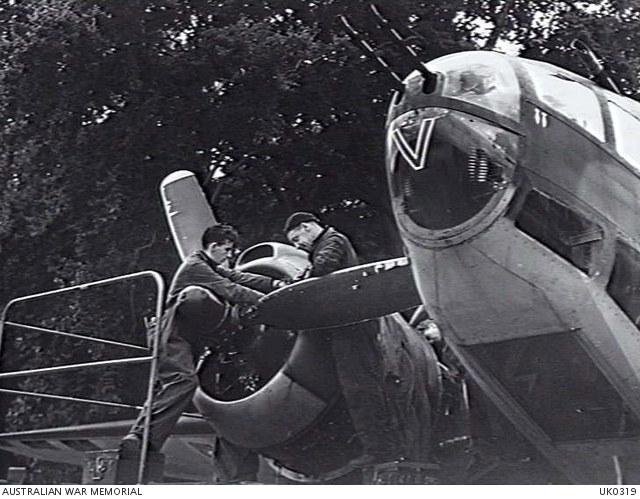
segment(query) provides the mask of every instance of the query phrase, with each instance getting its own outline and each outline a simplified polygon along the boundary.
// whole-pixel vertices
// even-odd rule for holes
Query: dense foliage
[[[303,209],[322,213],[327,221],[352,234],[361,253],[370,260],[400,253],[388,207],[383,166],[383,118],[391,91],[387,74],[360,54],[343,33],[335,17],[344,14],[374,32],[366,1],[355,0],[6,0],[0,4],[0,253],[2,260],[0,300],[145,269],[158,269],[168,278],[178,260],[169,240],[157,192],[162,177],[179,168],[197,172],[221,219],[239,226],[247,244],[266,239],[280,239],[282,222],[291,211]],[[633,1],[468,0],[435,1],[391,0],[378,2],[399,23],[413,28],[412,40],[425,60],[458,50],[504,47],[584,72],[568,48],[572,38],[583,37],[605,58],[627,94],[638,96],[640,10]],[[139,315],[151,313],[152,299],[127,290],[83,298],[71,297],[63,304],[43,301],[21,311],[21,319],[60,329],[125,339],[134,335],[144,342]],[[31,332],[14,336],[2,358],[4,370],[66,363],[112,356],[116,350],[68,338],[52,341]],[[5,431],[84,422],[118,416],[114,409],[81,410],[55,402],[16,397],[4,399]],[[127,397],[122,374],[110,369],[83,377],[34,378],[10,386],[119,401]],[[403,65],[393,47],[384,47],[391,59]]]

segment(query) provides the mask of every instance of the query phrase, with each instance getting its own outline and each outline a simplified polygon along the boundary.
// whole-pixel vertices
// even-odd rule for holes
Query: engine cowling
[[[331,333],[293,332],[271,329],[265,330],[258,327],[252,348],[258,357],[281,357],[280,364],[263,386],[248,395],[232,400],[223,400],[210,390],[211,380],[216,370],[210,359],[206,360],[199,372],[200,384],[194,399],[195,405],[218,433],[234,444],[253,449],[279,463],[302,474],[317,476],[339,469],[362,452],[350,419],[337,377],[331,350]],[[280,278],[295,278],[305,270],[309,263],[306,253],[291,246],[278,243],[262,243],[248,249],[240,255],[236,266],[239,270]],[[284,337],[290,337],[290,345],[283,347]],[[268,358],[269,363],[273,364],[274,358]]]

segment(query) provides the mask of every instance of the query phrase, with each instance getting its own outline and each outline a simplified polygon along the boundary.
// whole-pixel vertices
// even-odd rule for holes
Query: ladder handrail
[[[122,347],[134,350],[145,351],[145,352],[149,350],[149,348],[133,344],[98,338],[85,335],[70,333],[62,331],[25,324],[18,323],[7,321],[4,325],[14,328],[35,332],[45,333],[55,335],[68,337],[102,344],[106,344],[114,346]]]
[[[38,397],[46,399],[59,400],[84,403],[109,407],[132,409],[136,409],[138,410],[143,409],[143,406],[137,405],[118,403],[101,401],[99,400],[73,397],[49,394],[37,392],[24,391],[0,388],[0,393],[6,393],[12,395]],[[205,418],[200,413],[183,412],[182,416],[204,420]]]
[[[85,403],[109,407],[133,409],[141,410],[143,406],[135,405],[103,401],[99,400],[56,395],[45,393],[0,388],[0,393],[4,393],[12,395],[27,396],[37,397],[45,399],[57,400],[74,402]]]
[[[160,338],[159,330],[164,309],[165,283],[161,275],[155,271],[146,270],[138,272],[58,289],[14,298],[5,305],[0,315],[0,357],[1,359],[4,342],[4,329],[8,313],[11,307],[17,304],[39,298],[56,295],[73,291],[82,291],[118,282],[144,277],[152,278],[156,286],[156,308],[153,339],[152,345],[150,345],[152,353],[150,357],[138,358],[129,360],[125,359],[103,361],[31,370],[17,371],[13,373],[6,373],[14,377],[18,375],[42,374],[43,372],[51,372],[99,365],[141,362],[150,362],[147,397],[144,409],[145,414],[142,439],[141,457],[138,472],[138,484],[143,482],[149,444],[149,426],[151,419],[151,407],[153,400],[153,390],[157,378]],[[46,329],[40,332],[53,334],[61,332]],[[33,395],[40,395],[34,391]]]
[[[153,357],[151,356],[146,356],[142,357],[133,357],[121,359],[113,359],[102,361],[97,361],[56,366],[42,368],[38,368],[9,372],[0,372],[0,380],[4,379],[20,377],[32,375],[57,373],[58,372],[63,372],[90,367],[102,367],[112,365],[123,365],[145,363],[151,361]]]

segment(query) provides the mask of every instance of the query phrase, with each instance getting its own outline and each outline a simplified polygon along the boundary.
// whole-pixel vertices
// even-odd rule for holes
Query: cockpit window
[[[479,52],[455,54],[441,58],[427,64],[429,70],[444,74],[443,96],[477,105],[498,113],[519,122],[520,110],[520,88],[516,74],[507,59],[500,55],[494,53],[478,51]]]
[[[616,149],[622,158],[626,160],[637,169],[640,170],[640,104],[628,99],[611,95],[608,102],[613,125]]]
[[[596,94],[592,90],[575,79],[568,73],[560,71],[556,68],[548,64],[529,61],[521,61],[523,65],[528,71],[533,83],[538,98],[552,109],[560,113],[586,130],[603,143],[605,140],[605,131],[603,118]]]

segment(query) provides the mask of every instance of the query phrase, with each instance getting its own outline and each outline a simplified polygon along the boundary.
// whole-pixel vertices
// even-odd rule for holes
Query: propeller
[[[249,315],[244,317],[245,322],[265,325],[281,329],[322,329],[360,322],[393,313],[420,305],[421,300],[414,283],[408,258],[402,257],[358,266],[342,270],[320,277],[304,280],[277,290],[263,297]]]

